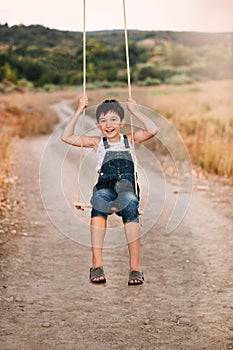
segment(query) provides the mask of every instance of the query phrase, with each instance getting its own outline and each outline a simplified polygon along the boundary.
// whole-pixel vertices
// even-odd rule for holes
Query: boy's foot
[[[143,272],[138,271],[134,270],[129,272],[129,278],[128,285],[131,286],[139,285],[143,284],[144,280],[144,276]]]
[[[103,268],[100,267],[94,268],[91,267],[90,270],[90,282],[98,284],[99,283],[106,283],[106,279],[105,277]]]

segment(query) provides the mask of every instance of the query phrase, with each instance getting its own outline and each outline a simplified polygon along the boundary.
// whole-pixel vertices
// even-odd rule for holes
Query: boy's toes
[[[137,285],[138,284],[142,284],[142,281],[140,280],[131,280],[130,279],[129,284],[133,285],[136,284]]]
[[[99,277],[95,278],[92,278],[91,277],[90,282],[98,284],[99,283],[105,283],[106,281],[107,280],[103,277]]]
[[[93,283],[105,283],[106,281],[103,268],[99,268],[100,267],[96,268],[90,268],[90,281]]]
[[[134,271],[130,271],[128,285],[134,286],[135,285],[139,285],[143,284],[144,280],[144,276],[143,272],[132,270]]]

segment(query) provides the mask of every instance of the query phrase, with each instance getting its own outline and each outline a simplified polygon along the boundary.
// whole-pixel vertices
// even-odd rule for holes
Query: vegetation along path
[[[169,235],[165,232],[162,222],[152,228],[142,237],[142,262],[145,275],[145,285],[138,287],[127,287],[128,259],[126,246],[105,250],[105,270],[108,283],[104,286],[91,285],[88,278],[90,263],[90,250],[69,239],[59,232],[49,219],[42,204],[39,186],[39,167],[42,151],[48,139],[47,135],[20,140],[17,146],[20,163],[18,170],[19,180],[14,191],[19,208],[12,220],[17,221],[17,228],[12,239],[2,245],[0,298],[1,308],[0,349],[5,350],[12,350],[20,348],[24,350],[39,350],[130,349],[190,350],[205,349],[233,349],[233,325],[232,321],[233,307],[232,289],[233,285],[232,276],[233,272],[232,251],[233,245],[230,200],[232,195],[231,190],[209,181],[203,184],[195,184],[191,203],[187,214],[177,229]],[[171,197],[175,193],[171,184]]]

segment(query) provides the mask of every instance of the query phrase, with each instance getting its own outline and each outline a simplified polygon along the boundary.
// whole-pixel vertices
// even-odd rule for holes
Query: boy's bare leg
[[[103,253],[103,247],[104,239],[106,231],[106,220],[105,218],[100,216],[96,216],[91,219],[91,234],[92,254],[92,267],[95,268],[99,267],[103,267],[103,256],[102,251]],[[94,279],[94,281],[104,280],[103,276],[98,278]]]
[[[128,244],[129,253],[130,271],[136,270],[141,272],[140,261],[140,224],[135,222],[129,222],[124,224],[125,233]],[[137,282],[136,280],[135,283]]]

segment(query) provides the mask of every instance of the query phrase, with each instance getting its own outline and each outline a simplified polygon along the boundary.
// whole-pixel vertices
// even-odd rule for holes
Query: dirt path
[[[49,219],[41,201],[39,182],[39,167],[42,151],[48,138],[40,137],[21,141],[18,145],[20,164],[18,171],[19,179],[15,192],[19,203],[18,208],[12,220],[18,222],[15,236],[2,246],[0,295],[1,309],[0,349],[5,350],[39,350],[130,349],[191,350],[212,349],[216,350],[233,349],[233,272],[232,251],[233,245],[231,212],[232,188],[227,188],[208,182],[209,191],[194,191],[189,211],[179,227],[168,236],[163,225],[166,215],[142,237],[142,260],[146,281],[143,286],[135,288],[127,287],[128,269],[128,254],[126,245],[105,250],[105,269],[107,280],[106,286],[90,285],[88,278],[90,263],[90,249],[76,243],[59,232]],[[170,187],[169,196],[174,196],[175,185]],[[61,220],[67,220],[66,216],[61,214]]]

